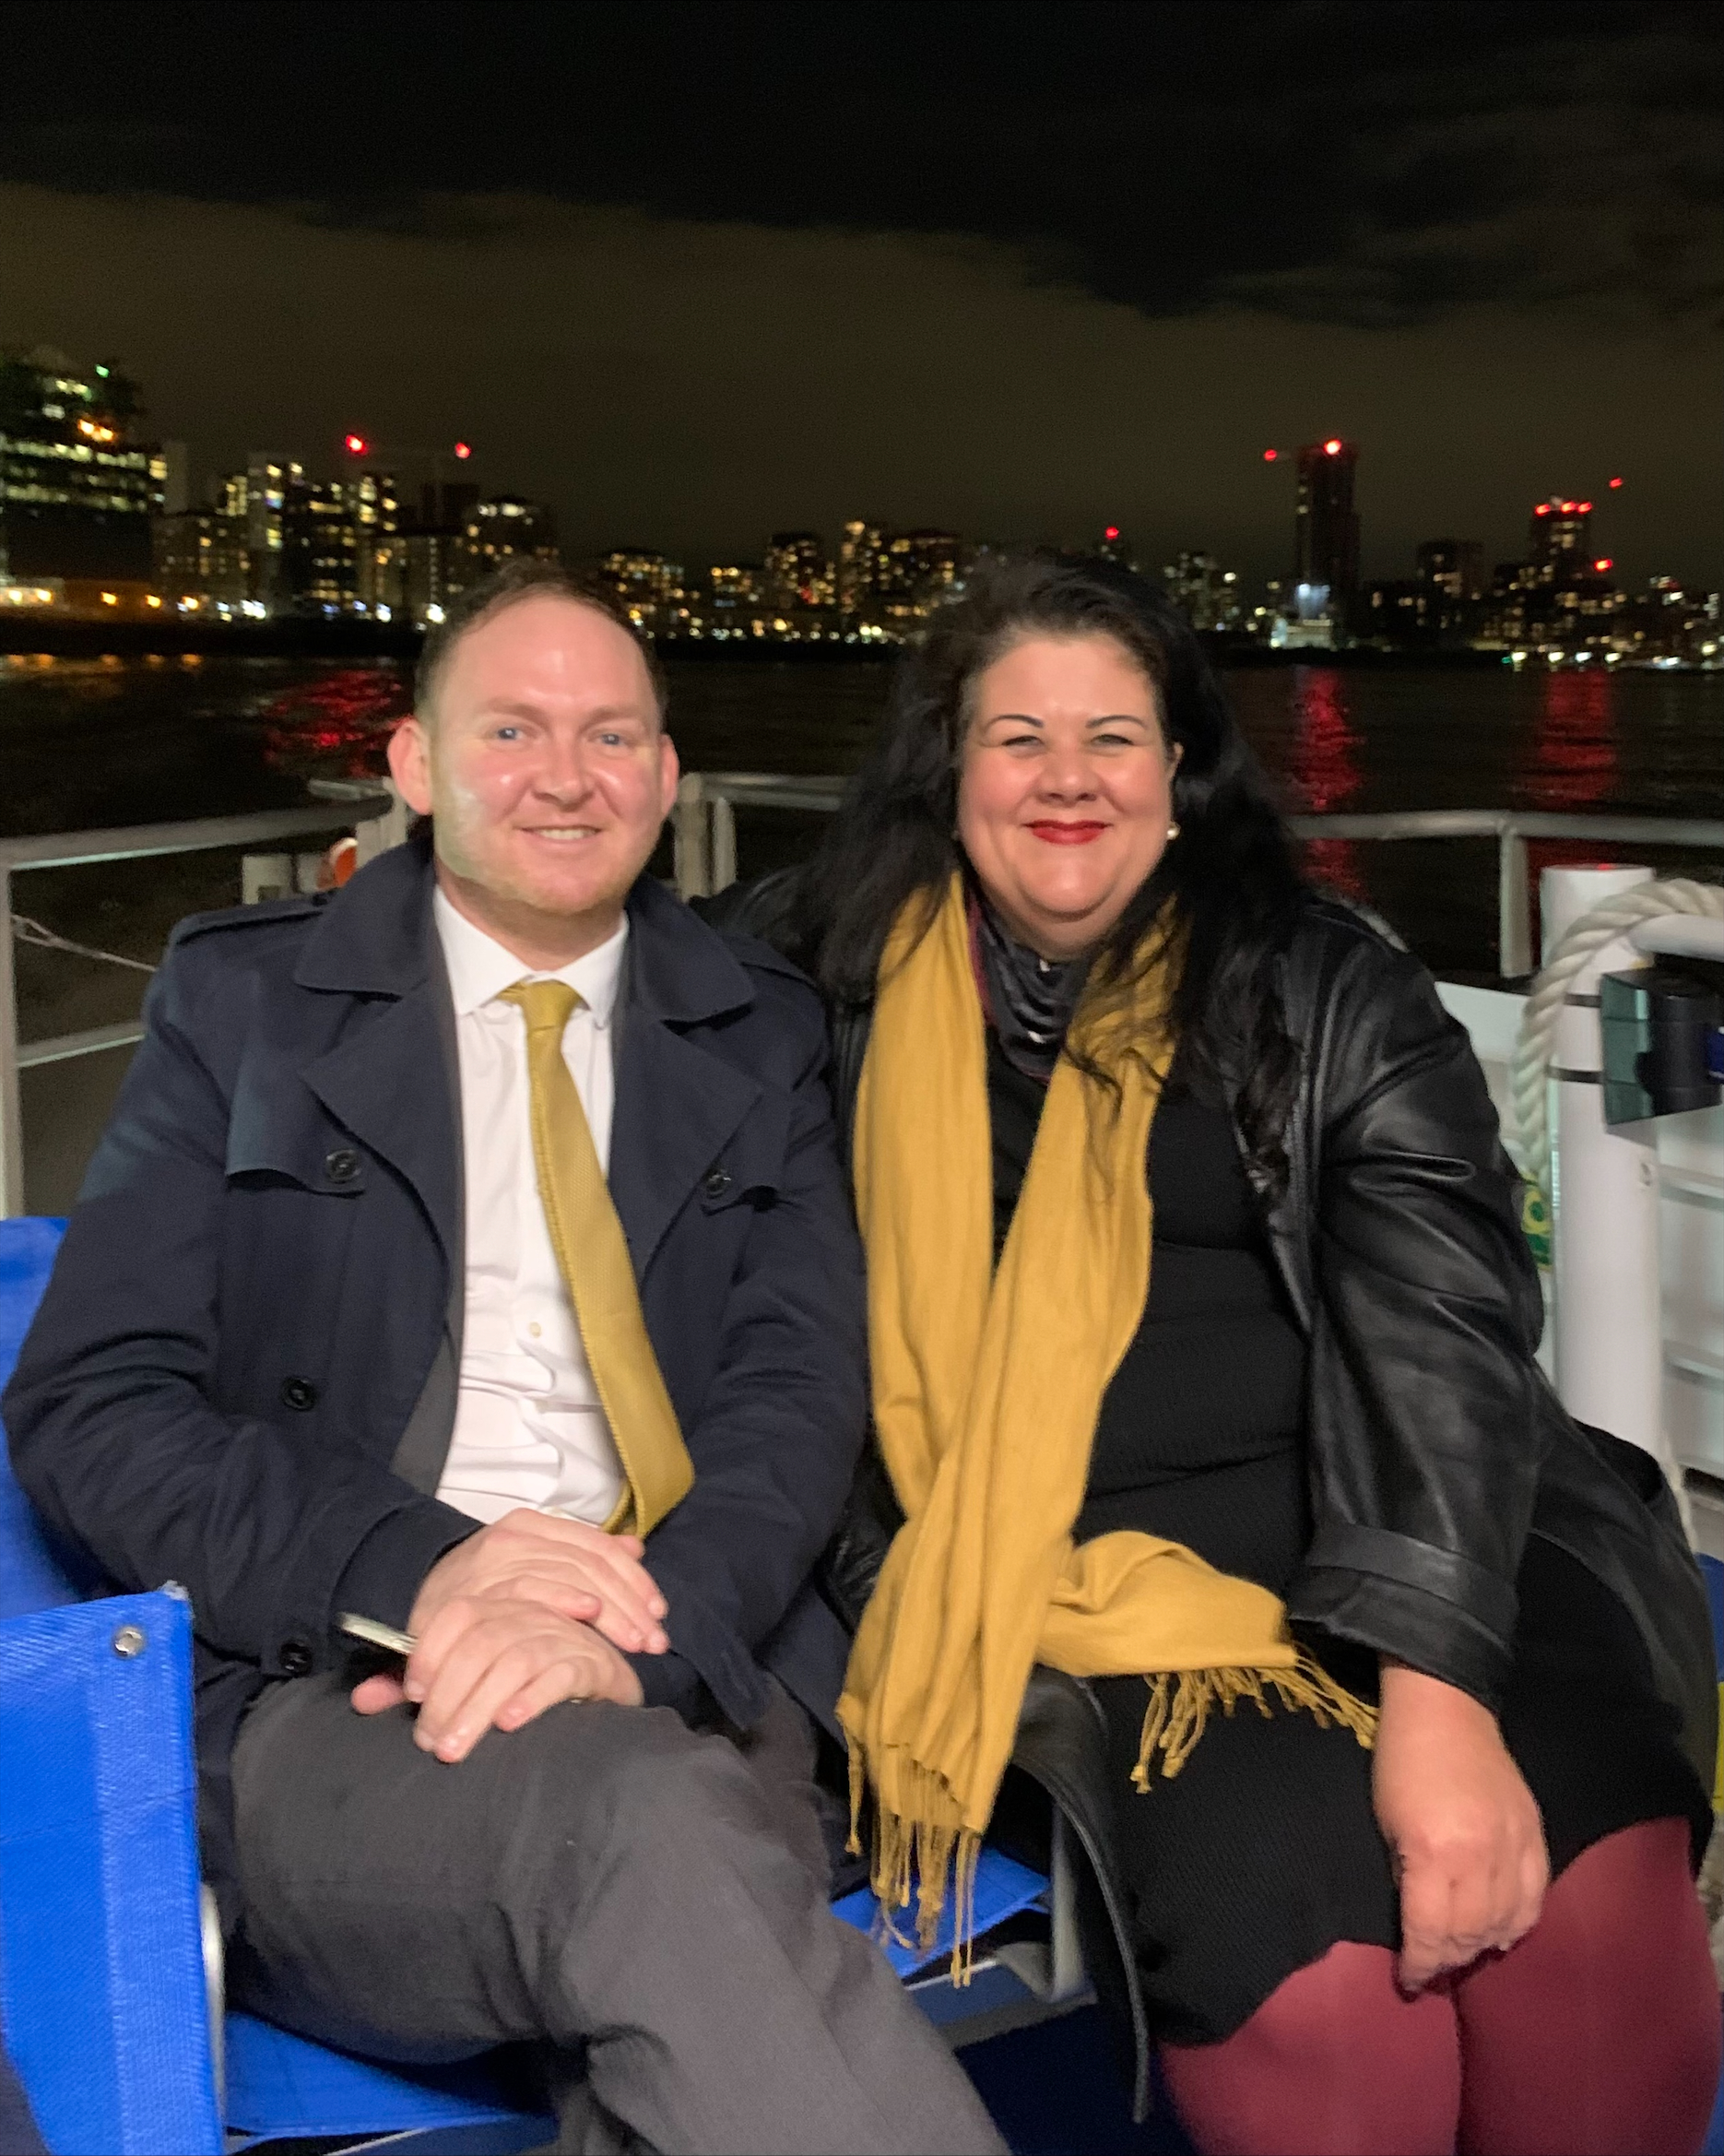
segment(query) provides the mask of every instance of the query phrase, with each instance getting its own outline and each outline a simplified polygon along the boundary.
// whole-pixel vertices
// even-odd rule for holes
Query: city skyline
[[[237,468],[261,442],[333,462],[348,430],[409,444],[469,440],[488,490],[548,498],[572,552],[647,538],[686,561],[743,553],[771,528],[833,528],[852,513],[1023,542],[1121,524],[1152,558],[1207,545],[1257,580],[1283,571],[1293,473],[1261,455],[1338,434],[1362,442],[1363,575],[1398,576],[1434,531],[1476,536],[1491,561],[1517,551],[1525,503],[1555,492],[1584,499],[1625,474],[1608,550],[1627,576],[1724,582],[1715,290],[1721,246],[1714,140],[1720,26],[1701,7],[1462,4],[1390,11],[1345,0],[995,8],[980,39],[971,11],[928,0],[912,51],[844,0],[816,11],[646,3],[560,14],[425,6],[406,41],[349,13],[338,46],[294,36],[272,12],[184,7],[162,21],[86,8],[99,68],[30,65],[33,41],[68,35],[68,15],[9,26],[0,151],[1,338],[113,358],[150,384],[154,431],[193,442],[205,472]]]
[[[416,450],[347,432],[341,478],[318,479],[291,450],[253,450],[242,468],[217,475],[196,501],[187,444],[146,439],[144,386],[106,362],[85,368],[56,349],[0,356],[0,612],[9,617],[235,623],[336,619],[424,628],[444,620],[449,602],[511,557],[561,561],[553,512],[526,496],[486,494],[468,441]],[[1523,552],[1487,570],[1480,540],[1453,534],[1419,542],[1411,578],[1361,577],[1360,444],[1332,435],[1287,455],[1296,474],[1291,572],[1268,581],[1258,605],[1250,582],[1209,548],[1181,548],[1161,569],[1166,589],[1199,629],[1294,651],[1367,644],[1387,650],[1465,649],[1718,666],[1721,597],[1663,575],[1635,594],[1616,579],[1614,557],[1599,555],[1593,517],[1626,483],[1613,474],[1600,503],[1554,492],[1532,506]],[[895,641],[915,634],[998,543],[934,527],[909,530],[850,516],[831,550],[819,529],[777,529],[759,552],[692,568],[651,545],[614,546],[566,564],[588,590],[608,597],[654,638],[822,645]],[[1148,570],[1128,533],[1110,522],[1076,549]],[[428,471],[416,489],[380,463],[390,453]]]

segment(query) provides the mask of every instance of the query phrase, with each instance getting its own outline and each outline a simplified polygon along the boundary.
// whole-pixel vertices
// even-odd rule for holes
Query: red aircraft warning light
[[[454,454],[457,459],[464,460],[470,458],[472,452],[470,444],[464,441],[455,443],[454,449]]]
[[[1120,535],[1120,527],[1110,525],[1104,528],[1104,539],[1111,542],[1116,540]]]
[[[1328,438],[1323,444],[1324,453],[1330,456],[1340,456],[1344,445],[1340,438]]]
[[[357,456],[365,455],[369,445],[366,438],[356,432],[348,432],[345,437],[345,448],[349,454]]]
[[[1551,504],[1547,503],[1541,503],[1535,505],[1534,515],[1538,516],[1545,516],[1551,513]]]
[[[1271,447],[1265,449],[1262,453],[1262,460],[1270,463],[1278,460],[1281,453],[1278,449]]]
[[[1603,574],[1611,570],[1613,566],[1613,559],[1609,557],[1602,557],[1595,560],[1593,563],[1594,572]]]
[[[1611,477],[1608,483],[1611,490],[1620,490],[1624,484],[1624,479],[1619,475]]]

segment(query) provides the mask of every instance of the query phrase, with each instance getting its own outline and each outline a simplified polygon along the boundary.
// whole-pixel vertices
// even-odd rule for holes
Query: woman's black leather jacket
[[[1718,1688],[1706,1595],[1669,1487],[1649,1456],[1567,1416],[1534,1360],[1544,1312],[1538,1280],[1520,1226],[1520,1184],[1499,1143],[1496,1118],[1466,1031],[1443,1007],[1426,968],[1383,932],[1335,901],[1312,900],[1281,962],[1284,1013],[1302,1067],[1286,1143],[1290,1178],[1266,1221],[1288,1300],[1309,1341],[1307,1443],[1315,1534],[1287,1598],[1294,1627],[1388,1654],[1496,1706],[1510,1665],[1521,1554],[1529,1534],[1544,1536],[1587,1566],[1631,1612],[1646,1646],[1652,1683],[1683,1716],[1684,1749],[1708,1789],[1716,1762]],[[1098,1712],[1082,1684],[1040,1670],[1026,1702],[1016,1762],[1051,1790],[1090,1855],[1123,1967],[1100,1967],[1112,1940],[1085,1938],[1091,1972],[1132,2026],[1140,2103],[1147,2091],[1147,2046],[1107,1847]],[[828,1563],[829,1593],[855,1621],[895,1524],[889,1484],[876,1464],[864,1478]],[[849,1132],[870,1014],[857,1009],[834,1023],[832,1082],[842,1129]],[[751,901],[757,931],[770,922],[771,893]]]

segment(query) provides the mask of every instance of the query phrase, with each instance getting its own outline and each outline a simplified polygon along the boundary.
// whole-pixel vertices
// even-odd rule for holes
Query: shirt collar
[[[448,973],[456,1017],[466,1016],[495,1000],[503,990],[524,978],[561,980],[576,990],[601,1029],[608,1026],[614,1015],[629,926],[626,916],[608,941],[564,967],[549,972],[533,969],[460,913],[439,886],[432,896],[433,915]]]

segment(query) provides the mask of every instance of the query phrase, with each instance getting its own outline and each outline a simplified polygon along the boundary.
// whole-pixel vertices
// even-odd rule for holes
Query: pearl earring
[[[1178,822],[1175,821],[1170,823],[1167,828],[1166,837],[1169,842],[1175,840],[1180,834],[1181,827]]]

